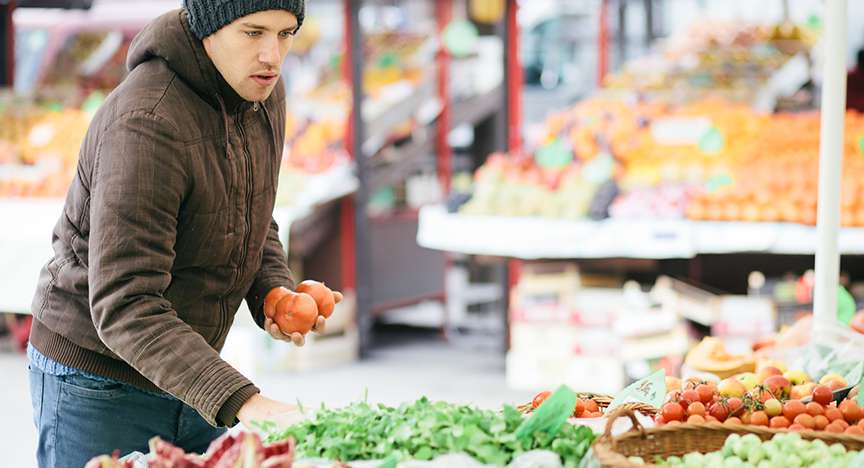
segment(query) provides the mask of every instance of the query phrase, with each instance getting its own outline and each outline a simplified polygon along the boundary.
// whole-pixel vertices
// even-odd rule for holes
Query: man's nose
[[[265,64],[276,66],[279,60],[279,48],[278,39],[274,38],[273,39],[267,40],[259,52],[259,61]]]

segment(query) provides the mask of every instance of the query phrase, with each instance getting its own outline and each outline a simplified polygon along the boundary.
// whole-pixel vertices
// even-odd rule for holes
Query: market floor
[[[293,374],[279,374],[259,375],[256,382],[268,396],[292,401],[298,399],[305,404],[317,405],[323,402],[329,405],[338,406],[362,399],[366,393],[369,401],[395,404],[416,399],[424,395],[432,399],[473,404],[494,409],[504,403],[522,403],[531,397],[530,392],[514,391],[505,386],[503,353],[488,343],[462,339],[449,343],[442,340],[436,332],[422,329],[388,328],[378,332],[378,343],[368,359],[353,364],[330,369]],[[3,351],[0,355],[0,373],[5,381],[0,387],[0,403],[3,407],[0,429],[0,448],[3,454],[2,466],[26,468],[34,466],[35,438],[31,416],[25,356]]]

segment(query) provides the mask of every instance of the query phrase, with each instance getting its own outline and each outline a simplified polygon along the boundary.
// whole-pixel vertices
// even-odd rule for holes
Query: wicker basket
[[[642,426],[629,408],[617,409],[609,416],[604,434],[598,438],[593,447],[595,457],[602,466],[608,468],[632,468],[658,466],[651,463],[656,456],[682,456],[691,452],[709,453],[721,449],[730,434],[755,434],[763,440],[769,440],[776,434],[789,431],[746,425],[730,425],[718,423],[664,425],[647,430]],[[851,435],[809,431],[804,431],[799,434],[807,440],[822,439],[826,444],[840,443],[850,450],[864,450],[864,437]],[[612,425],[619,417],[629,417],[633,424],[633,430],[614,438],[611,434]],[[630,462],[626,459],[633,456],[645,459],[646,465],[638,465]]]
[[[584,400],[593,400],[601,410],[606,409],[614,399],[612,396],[587,392],[577,392],[577,398]],[[527,414],[533,412],[532,402],[530,402],[523,405],[518,406],[517,409],[524,414]]]

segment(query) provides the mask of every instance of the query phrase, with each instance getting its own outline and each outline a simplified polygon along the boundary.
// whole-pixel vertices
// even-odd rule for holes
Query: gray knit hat
[[[297,17],[298,27],[303,23],[305,9],[304,0],[183,0],[183,5],[188,11],[189,23],[192,30],[200,40],[240,18],[263,10],[283,9],[292,13]]]

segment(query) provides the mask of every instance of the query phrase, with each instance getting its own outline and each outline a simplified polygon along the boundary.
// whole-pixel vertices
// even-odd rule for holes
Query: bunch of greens
[[[594,435],[590,428],[573,426],[560,419],[547,419],[547,423],[540,425],[536,419],[525,419],[514,407],[504,406],[502,413],[443,402],[433,402],[425,398],[396,407],[359,402],[340,409],[329,409],[322,407],[313,418],[282,431],[269,433],[268,441],[277,441],[293,437],[296,442],[296,454],[298,458],[320,458],[337,461],[376,460],[430,460],[440,455],[464,452],[485,464],[505,465],[519,454],[533,450],[550,450],[559,454],[567,467],[576,467],[592,443]],[[550,399],[549,409],[562,399]]]

